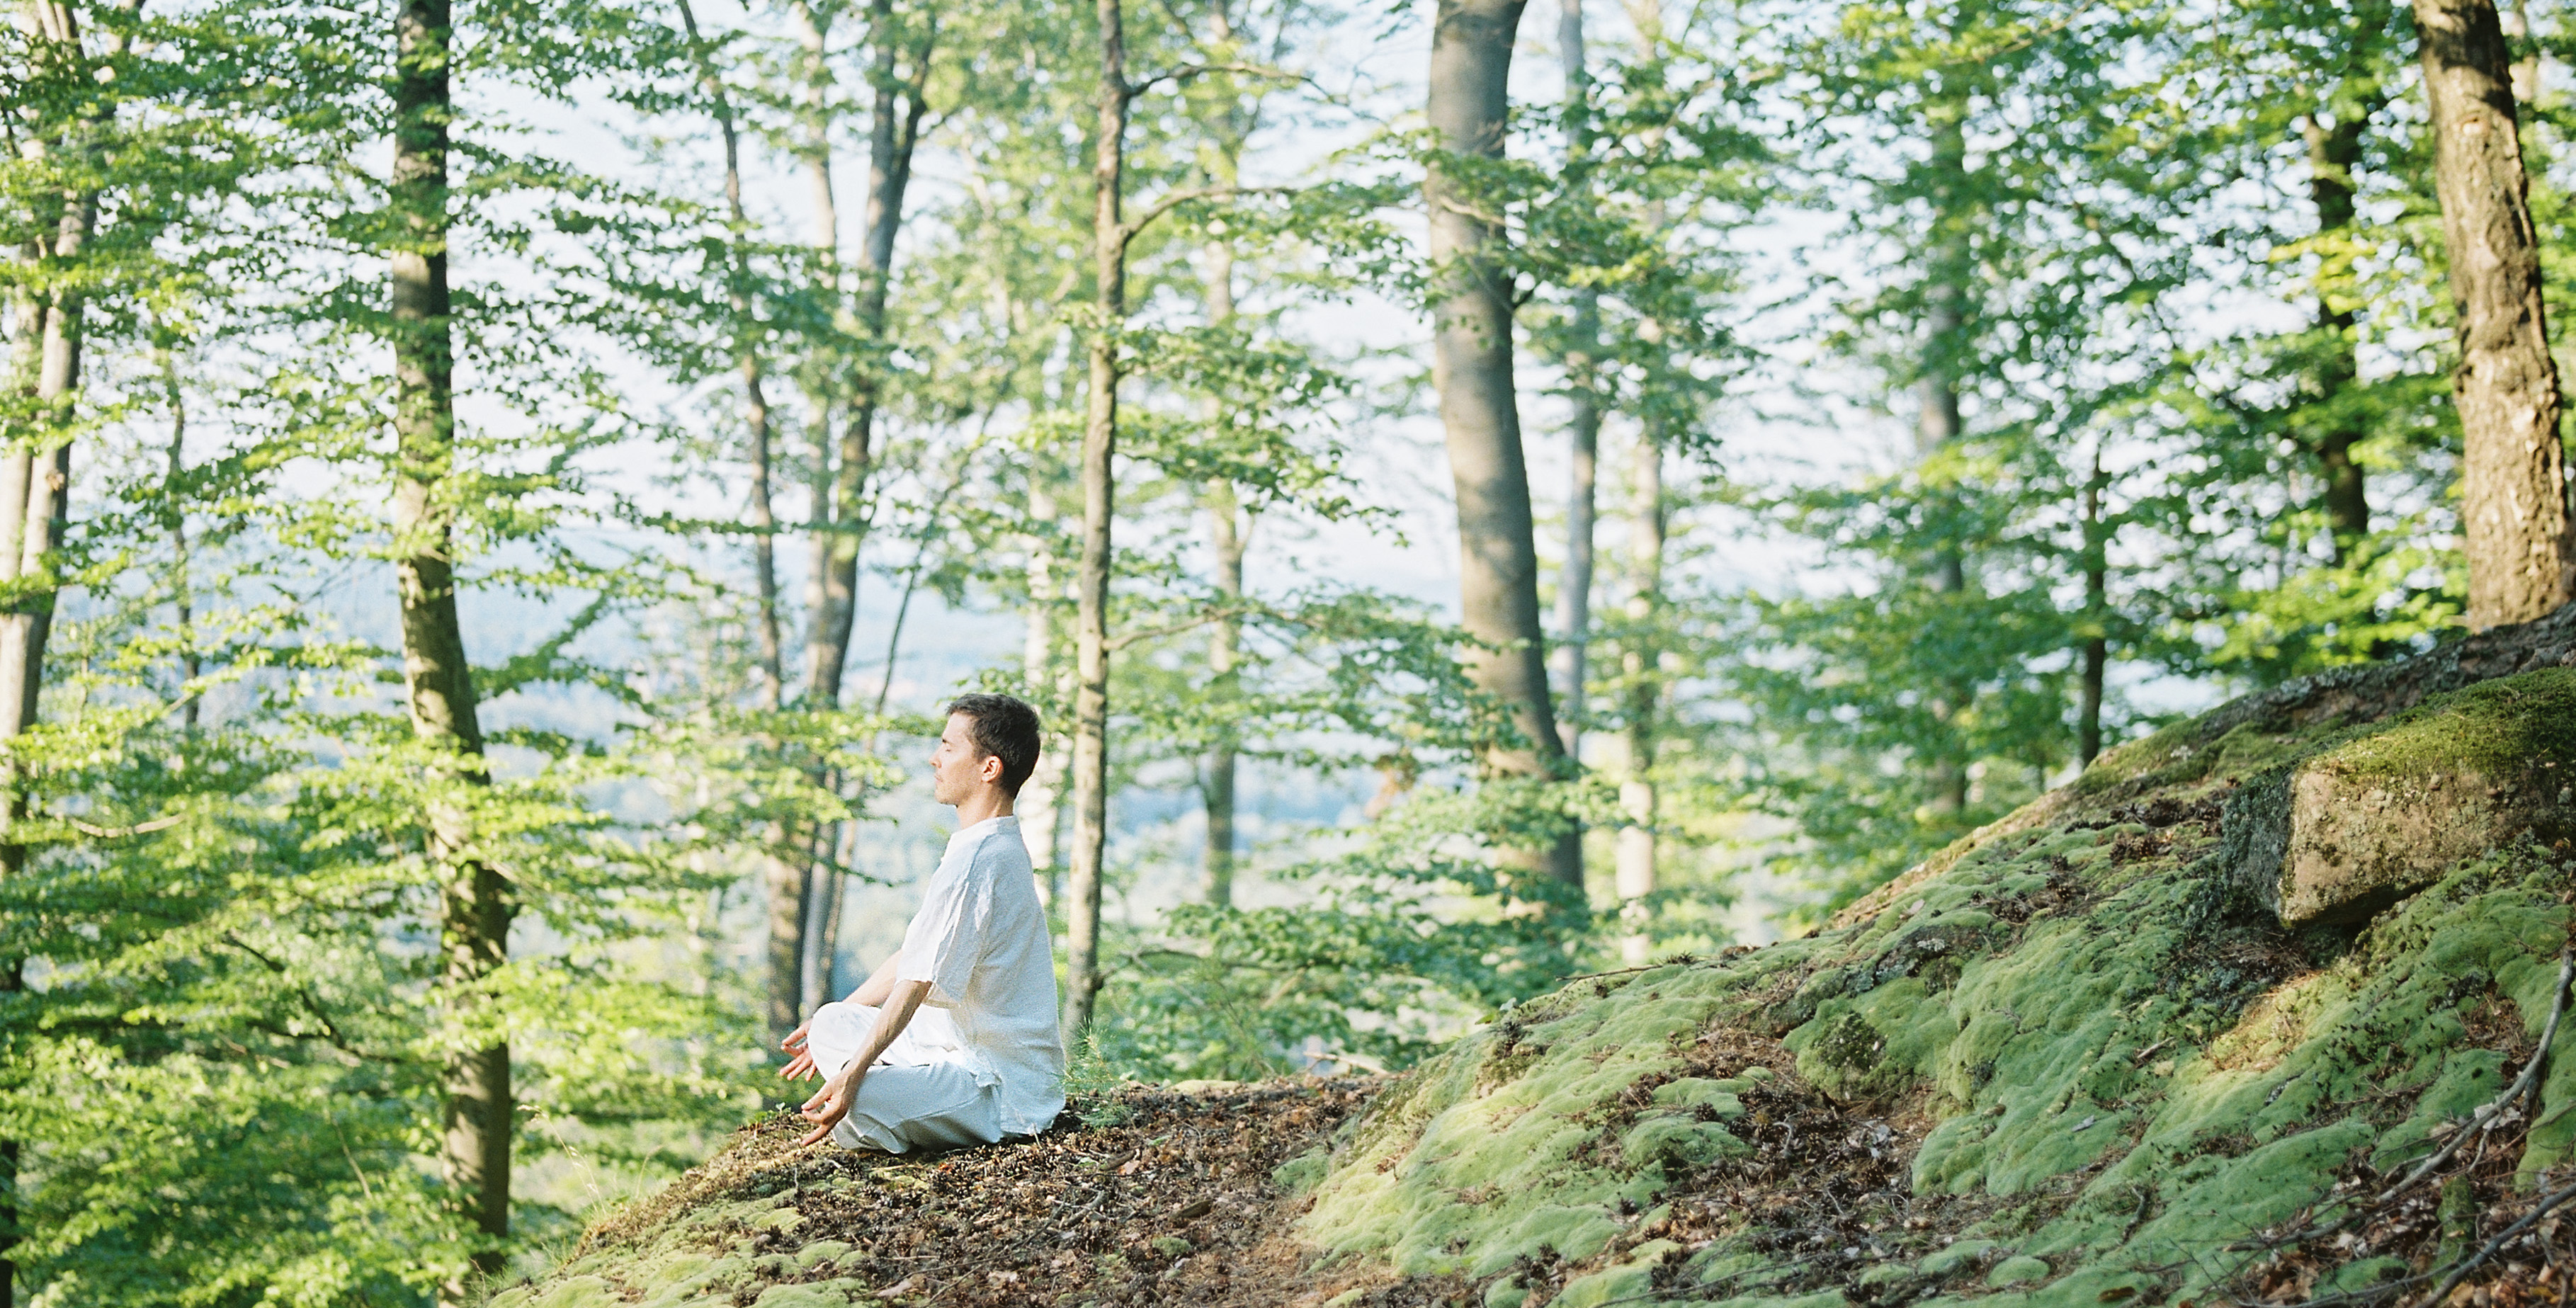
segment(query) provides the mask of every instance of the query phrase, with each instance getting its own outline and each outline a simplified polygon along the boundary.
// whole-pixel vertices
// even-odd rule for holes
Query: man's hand
[[[845,1075],[829,1082],[802,1106],[799,1113],[804,1119],[817,1124],[815,1129],[797,1143],[797,1149],[809,1146],[826,1139],[850,1111],[866,1069],[865,1064],[855,1063]]]
[[[800,1025],[781,1042],[781,1048],[792,1055],[791,1061],[781,1070],[780,1076],[790,1079],[802,1079],[817,1074],[817,1068],[808,1045],[807,1035],[811,1022],[810,1017],[807,1022]]]

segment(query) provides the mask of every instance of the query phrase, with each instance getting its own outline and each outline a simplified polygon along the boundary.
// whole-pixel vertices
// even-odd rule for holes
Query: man
[[[1050,937],[1012,805],[1041,748],[1037,714],[1012,696],[978,693],[955,699],[931,762],[935,801],[957,807],[959,822],[898,951],[843,1002],[827,1003],[782,1043],[792,1056],[783,1077],[823,1076],[826,1084],[801,1109],[815,1128],[798,1147],[829,1137],[844,1147],[900,1154],[916,1148],[988,1143],[1044,1131],[1064,1106],[1062,1049]]]

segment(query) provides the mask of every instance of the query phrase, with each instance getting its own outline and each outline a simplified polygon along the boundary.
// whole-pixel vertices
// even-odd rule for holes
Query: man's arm
[[[879,1008],[885,1003],[893,985],[893,977],[901,958],[899,950],[885,961],[870,978],[848,996],[847,1002]],[[782,1040],[781,1048],[791,1054],[791,1060],[779,1074],[786,1079],[802,1079],[817,1071],[806,1040],[811,1018]]]
[[[892,961],[861,990],[875,989],[883,979],[890,992],[879,1008],[877,1025],[869,1041],[838,1078],[826,1083],[799,1111],[805,1119],[818,1125],[797,1144],[801,1148],[826,1138],[849,1111],[868,1069],[886,1052],[912,1020],[931,987],[928,981],[894,981],[884,975],[892,970]]]

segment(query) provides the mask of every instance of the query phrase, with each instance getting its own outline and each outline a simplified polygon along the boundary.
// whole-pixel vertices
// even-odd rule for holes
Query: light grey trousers
[[[996,1142],[1002,1138],[997,1083],[981,1078],[973,1067],[901,1037],[863,1077],[849,1114],[836,1127],[831,1138],[842,1147],[902,1154],[916,1148],[949,1147]],[[836,1001],[818,1009],[808,1027],[807,1042],[818,1071],[827,1079],[838,1076],[874,1035],[878,1008]]]

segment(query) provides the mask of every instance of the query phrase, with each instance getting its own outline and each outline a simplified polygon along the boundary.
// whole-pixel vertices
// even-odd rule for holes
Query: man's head
[[[947,720],[932,760],[935,802],[952,805],[962,804],[984,786],[996,786],[1004,796],[1015,797],[1037,763],[1041,742],[1040,722],[1033,707],[1007,694],[975,693],[959,697],[948,706]]]

